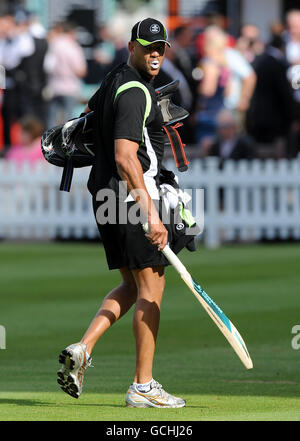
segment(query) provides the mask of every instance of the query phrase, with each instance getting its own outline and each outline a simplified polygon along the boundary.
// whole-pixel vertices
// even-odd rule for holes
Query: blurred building
[[[4,4],[22,4],[35,13],[45,27],[49,28],[59,21],[71,18],[79,23],[79,37],[89,59],[91,55],[91,46],[95,38],[96,26],[100,23],[105,23],[113,17],[120,8],[125,8],[134,3],[139,7],[146,5],[157,15],[165,15],[169,17],[168,28],[173,29],[185,21],[195,20],[199,28],[204,23],[203,18],[216,14],[225,17],[226,26],[232,35],[237,36],[241,25],[245,23],[255,23],[258,27],[264,40],[268,40],[271,23],[283,21],[286,11],[295,8],[299,8],[299,0],[188,0],[147,0],[141,1],[117,0],[0,0],[0,6]]]
[[[163,10],[170,18],[170,27],[174,28],[181,19],[218,13],[228,18],[231,27],[237,29],[244,22],[253,22],[257,24],[264,36],[268,30],[270,22],[274,20],[281,20],[288,9],[299,8],[299,0],[191,0],[142,0],[135,3],[139,6],[148,5],[152,7],[155,12],[158,8],[160,14]],[[126,5],[135,2],[127,0],[16,0],[0,0],[0,9],[3,5],[12,4],[22,4],[30,10],[35,12],[46,27],[51,26],[56,22],[66,18],[74,9],[85,11],[92,11],[96,22],[104,22],[113,16],[118,8],[128,6]]]
[[[287,10],[300,8],[299,0],[207,0],[167,0],[169,13],[169,28],[173,29],[188,20],[192,17],[198,26],[205,25],[203,18],[215,15],[219,15],[225,18],[225,24],[231,34],[237,36],[239,33],[241,25],[248,23],[255,23],[258,27],[264,40],[268,40],[270,36],[270,24],[284,21],[285,14]]]

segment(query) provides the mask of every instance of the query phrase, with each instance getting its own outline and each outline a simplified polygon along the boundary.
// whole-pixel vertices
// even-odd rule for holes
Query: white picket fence
[[[284,239],[289,238],[300,239],[300,164],[299,160],[233,161],[227,161],[221,170],[218,161],[215,157],[204,160],[196,159],[192,160],[188,172],[178,174],[180,186],[184,189],[192,189],[194,195],[196,189],[204,189],[205,201],[204,232],[200,237],[208,247],[215,247],[225,241],[239,240],[244,241],[256,241],[263,238],[273,239],[278,237]],[[67,193],[59,191],[61,169],[42,162],[32,166],[25,164],[19,167],[13,163],[2,160],[0,164],[0,238],[11,239],[21,238],[50,239],[60,236],[67,238],[72,236],[77,238],[86,237],[92,238],[98,235],[91,204],[91,198],[86,187],[89,168],[75,169],[71,192]],[[173,160],[167,161],[166,166],[176,172]],[[200,224],[201,213],[193,207],[193,211]]]
[[[98,232],[92,211],[91,198],[86,186],[89,169],[77,169],[72,184],[72,191],[68,193],[59,191],[62,168],[52,166],[44,161],[37,163],[33,166],[25,162],[20,168],[14,162],[0,161],[0,237],[10,239],[20,238],[25,239],[52,239],[59,236],[64,238],[73,237],[79,238],[84,237],[94,238]]]
[[[208,247],[215,247],[225,241],[239,240],[244,241],[256,241],[263,238],[270,239],[278,238],[283,239],[291,238],[300,239],[300,160],[255,160],[227,161],[220,171],[219,162],[217,158],[209,158],[204,161],[198,160],[192,162],[188,173],[183,173],[179,176],[181,185],[185,188],[204,188],[205,200],[205,211],[204,240]]]

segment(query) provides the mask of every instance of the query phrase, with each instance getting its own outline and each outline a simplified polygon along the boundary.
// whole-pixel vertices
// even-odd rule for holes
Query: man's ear
[[[129,41],[128,46],[129,53],[132,54],[134,50],[134,43],[131,41]]]

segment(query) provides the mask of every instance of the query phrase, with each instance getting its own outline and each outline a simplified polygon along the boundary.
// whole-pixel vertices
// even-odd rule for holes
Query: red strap
[[[172,126],[163,126],[164,129],[168,137],[171,147],[177,168],[181,171],[186,171],[188,166],[189,162],[186,157],[184,149],[185,145],[183,144],[180,136],[177,130],[175,130],[183,125],[183,124],[179,122]]]

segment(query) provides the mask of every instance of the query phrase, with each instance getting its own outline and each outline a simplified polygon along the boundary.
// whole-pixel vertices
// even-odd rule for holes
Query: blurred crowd
[[[191,24],[185,24],[175,29],[170,36],[172,47],[166,51],[166,57],[161,71],[154,84],[156,88],[175,79],[180,79],[180,85],[174,101],[189,111],[190,115],[180,130],[184,143],[189,146],[194,157],[217,156],[222,159],[293,158],[299,156],[300,146],[300,10],[292,10],[287,13],[285,23],[271,23],[270,28],[270,39],[264,42],[257,26],[253,24],[246,24],[241,27],[239,36],[235,38],[226,31],[226,19],[218,15],[208,16],[206,26],[200,29]],[[59,22],[47,32],[34,16],[24,9],[20,9],[0,16],[0,63],[5,69],[5,83],[0,91],[1,118],[0,123],[0,155],[18,161],[26,159],[33,161],[41,158],[40,139],[43,131],[74,117],[76,106],[85,104],[82,94],[82,87],[92,68],[98,85],[111,69],[128,58],[127,42],[114,35],[107,26],[101,24],[93,50],[93,65],[87,62],[84,51],[77,40],[76,25],[70,22]]]

